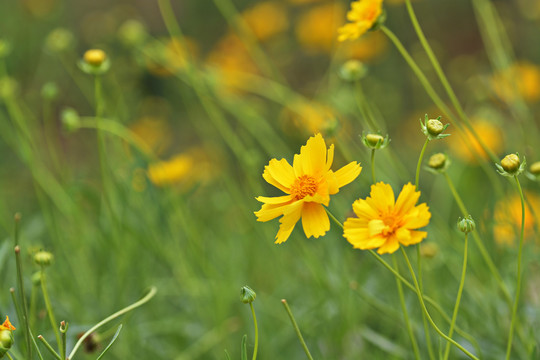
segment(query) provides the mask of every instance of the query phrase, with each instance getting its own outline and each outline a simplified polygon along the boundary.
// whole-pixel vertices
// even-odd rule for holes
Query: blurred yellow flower
[[[351,21],[338,29],[339,36],[338,41],[355,40],[372,28],[375,23],[382,12],[382,0],[358,0],[351,3],[351,9],[347,14],[347,20]]]
[[[288,0],[288,2],[297,5],[299,5],[312,3],[324,1],[322,0]]]
[[[341,3],[335,2],[316,6],[307,10],[305,13],[301,14],[297,20],[295,29],[297,40],[302,47],[308,51],[313,52],[319,52],[328,53],[332,52],[336,42],[336,33],[338,28],[345,13],[345,9]]]
[[[10,322],[8,316],[6,316],[6,319],[2,325],[0,325],[0,330],[16,330],[16,329]]]
[[[162,154],[171,144],[173,139],[171,129],[166,120],[160,117],[147,116],[143,116],[134,123],[129,126],[129,129],[139,138],[157,155]]]
[[[218,81],[223,90],[228,91],[238,92],[246,80],[241,76],[243,73],[258,74],[258,69],[241,39],[236,34],[227,34],[218,42],[207,58],[207,63],[217,71]]]
[[[467,130],[467,134],[464,136],[456,132],[447,142],[453,153],[462,159],[468,162],[475,163],[476,159],[474,153],[469,150],[468,144],[476,154],[479,154],[483,159],[488,159],[489,157],[474,136]],[[502,150],[503,146],[503,136],[499,127],[493,123],[483,119],[479,118],[477,119],[472,119],[472,126],[485,145],[496,154]]]
[[[516,100],[516,93],[520,95],[524,100],[531,103],[540,100],[540,67],[534,64],[526,62],[518,62],[509,67],[504,71],[493,76],[492,81],[492,85],[495,92],[499,98],[507,102],[512,102]]]
[[[310,134],[328,131],[334,124],[335,126],[336,116],[334,110],[327,106],[316,102],[298,101],[294,101],[289,104],[287,108],[283,113],[283,118],[286,122],[284,123],[286,130],[289,130],[289,125],[294,125],[291,127],[295,130],[301,129],[305,133]]]
[[[519,195],[512,195],[497,202],[495,206],[494,215],[495,224],[494,227],[494,238],[496,242],[501,245],[514,245],[519,237],[521,225],[521,201]],[[534,226],[537,221],[536,216],[540,216],[540,198],[538,195],[528,192],[524,194],[527,201],[525,205],[525,239],[534,235]],[[529,203],[534,211],[530,210]]]
[[[341,43],[338,49],[340,56],[349,59],[354,59],[366,62],[374,59],[385,52],[388,47],[388,38],[380,32],[370,32],[367,33],[356,41],[352,42],[347,42]]]
[[[192,39],[187,39],[183,42],[175,38],[168,38],[162,41],[158,40],[153,41],[146,44],[143,49],[143,53],[146,55],[145,60],[146,66],[149,72],[154,75],[164,77],[170,76],[179,71],[186,69],[188,57],[196,57],[198,52],[196,43]]]
[[[163,186],[175,183],[185,179],[193,168],[193,159],[189,156],[185,154],[181,154],[174,156],[171,160],[163,161],[150,165],[148,169],[148,176],[151,182],[157,186]]]
[[[242,17],[247,24],[251,29],[258,40],[263,41],[268,39],[284,31],[288,28],[288,20],[285,7],[280,3],[273,1],[264,1],[256,4],[242,13]]]
[[[428,225],[431,215],[428,207],[425,203],[415,206],[420,196],[420,192],[415,190],[415,186],[409,183],[404,186],[396,201],[393,190],[390,185],[380,182],[371,186],[370,198],[356,200],[353,204],[353,210],[358,218],[348,218],[344,224],[344,236],[353,247],[364,250],[378,248],[378,254],[391,253],[396,251],[400,245],[406,246],[419,243],[427,236],[427,232],[414,230]]]
[[[279,197],[256,197],[258,201],[264,203],[259,211],[255,212],[258,221],[265,222],[281,216],[280,223],[280,228],[277,234],[275,243],[282,243],[287,240],[296,224],[301,218],[304,231],[308,238],[312,236],[316,238],[324,235],[330,228],[329,219],[324,207],[329,205],[331,195],[336,194],[340,188],[352,182],[360,173],[362,168],[357,162],[352,162],[335,172],[330,169],[333,161],[334,149],[333,144],[327,149],[321,133],[309,138],[305,146],[301,147],[300,154],[295,155],[292,167],[285,159],[272,159],[265,168],[263,178],[269,183],[287,194]]]

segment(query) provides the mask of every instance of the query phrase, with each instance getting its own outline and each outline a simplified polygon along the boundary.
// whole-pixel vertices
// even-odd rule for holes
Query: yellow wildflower
[[[519,62],[509,67],[500,73],[494,75],[492,82],[493,89],[499,98],[507,102],[512,102],[517,99],[516,93],[526,101],[532,103],[540,100],[540,68],[536,65],[526,62]]]
[[[10,323],[8,316],[6,316],[6,319],[2,325],[0,325],[0,330],[8,330],[12,331],[17,329]]]
[[[148,70],[151,74],[162,77],[167,77],[186,69],[188,64],[188,59],[196,57],[198,50],[197,44],[194,40],[187,38],[183,42],[175,38],[169,38],[164,40],[157,40],[149,42],[144,46],[143,51],[145,55],[145,63]]]
[[[296,22],[296,26],[295,30],[297,39],[300,45],[307,51],[315,53],[329,53],[333,51],[336,42],[335,35],[345,13],[345,9],[341,3],[331,3],[319,5],[309,9],[305,12],[301,14]]]
[[[247,24],[251,29],[258,40],[263,41],[268,39],[286,30],[288,26],[288,21],[286,11],[284,6],[277,2],[271,1],[264,1],[257,4],[242,13],[242,17]]]
[[[382,0],[358,0],[351,3],[351,9],[347,14],[347,18],[350,22],[338,29],[339,36],[338,41],[355,40],[372,28],[378,18],[382,13]]]
[[[501,245],[511,245],[515,243],[519,235],[521,224],[521,201],[519,195],[513,195],[497,202],[495,206],[494,217],[495,222],[494,229],[494,236],[495,242]],[[532,193],[528,192],[524,194],[527,201],[525,208],[525,239],[534,235],[534,226],[537,220],[535,216],[540,216],[540,197]],[[532,212],[530,206],[532,207]]]
[[[479,154],[481,158],[488,159],[488,156],[476,138],[468,130],[465,136],[459,133],[456,133],[456,137],[448,143],[454,154],[464,160],[473,163],[477,162],[474,153]],[[486,146],[496,154],[502,150],[503,144],[503,135],[499,127],[492,122],[479,118],[472,120],[472,126],[477,134],[482,140]]]
[[[158,186],[163,186],[172,184],[183,180],[188,176],[194,165],[192,157],[185,154],[180,154],[167,161],[163,161],[150,165],[148,169],[148,175],[151,182]]]
[[[353,204],[353,210],[358,218],[348,218],[344,224],[344,237],[356,248],[364,250],[378,248],[378,254],[393,253],[398,249],[400,244],[406,246],[419,243],[427,236],[427,232],[414,230],[428,225],[431,215],[428,207],[425,203],[415,206],[420,196],[420,192],[415,190],[415,186],[409,183],[404,186],[396,201],[395,200],[394,193],[390,185],[380,182],[371,186],[370,198],[356,200]]]
[[[256,197],[258,201],[264,203],[259,211],[255,212],[258,221],[266,222],[283,215],[280,221],[281,225],[276,237],[275,243],[282,243],[287,240],[296,224],[301,218],[304,231],[308,238],[312,236],[316,238],[325,234],[330,228],[329,219],[324,207],[329,205],[331,195],[336,194],[340,188],[350,183],[360,174],[361,168],[357,162],[352,162],[335,172],[330,169],[333,161],[334,149],[333,144],[326,150],[326,144],[321,134],[317,134],[306,141],[306,145],[301,147],[300,154],[295,155],[292,167],[285,159],[272,159],[265,168],[263,178],[269,183],[287,194],[279,197]]]

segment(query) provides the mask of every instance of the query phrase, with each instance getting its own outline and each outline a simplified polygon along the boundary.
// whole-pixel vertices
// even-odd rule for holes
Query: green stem
[[[457,316],[460,304],[462,293],[465,281],[466,270],[467,266],[468,244],[468,234],[465,232],[464,251],[463,260],[462,273],[455,304],[452,319],[449,330],[448,335],[450,337],[452,337]],[[448,359],[449,354],[450,350],[450,343],[447,343],[445,350],[444,356],[444,360]]]
[[[380,130],[375,122],[375,118],[367,101],[360,81],[355,81],[355,87],[357,94],[356,98],[358,107],[370,130],[374,132]]]
[[[66,339],[66,335],[68,328],[68,324],[63,321],[62,321],[59,329],[61,333],[61,339],[60,352],[62,359],[65,359],[66,357],[67,352],[66,349],[67,344]]]
[[[400,247],[400,248],[405,259],[413,280],[414,286],[415,284],[416,291],[422,310],[426,316],[428,320],[437,333],[443,338],[458,348],[464,353],[472,359],[480,360],[478,358],[464,348],[458,343],[443,333],[437,326],[432,319],[426,307],[424,302],[422,293],[419,287],[416,276],[410,262],[405,250],[404,247]]]
[[[100,327],[120,316],[146,303],[156,294],[157,290],[155,287],[152,287],[148,293],[144,297],[138,301],[126,307],[104,319],[88,330],[81,336],[71,352],[65,360],[71,360],[81,345],[88,336]]]
[[[42,342],[52,355],[59,360],[62,360],[62,358],[54,349],[46,340],[42,335],[38,335],[38,339]]]
[[[24,330],[26,344],[26,348],[28,359],[32,359],[32,351],[30,335],[30,327],[28,315],[28,311],[25,293],[23,283],[22,264],[20,252],[19,239],[19,228],[21,216],[20,214],[15,214],[14,241],[15,245],[14,249],[16,262],[17,274],[17,282],[19,289],[19,296],[20,304],[22,311],[22,323],[23,321],[25,332]]]
[[[496,162],[499,160],[492,151],[485,144],[481,138],[477,134],[464,111],[440,65],[425,36],[420,26],[412,6],[410,0],[406,0],[406,6],[414,28],[420,41],[434,68],[444,88],[459,116],[466,126],[476,139],[483,149],[490,157],[492,161]]]
[[[426,136],[426,141],[425,141],[420,154],[417,165],[415,179],[415,186],[417,191],[418,191],[419,181],[420,170],[424,154],[428,144],[430,140]]]
[[[258,348],[258,342],[259,338],[258,333],[258,326],[256,316],[252,302],[249,302],[254,322],[255,338],[255,342],[253,354],[252,360],[256,360]]]
[[[400,281],[396,277],[396,282],[402,310],[403,316],[406,326],[408,334],[409,335],[415,356],[415,359],[420,360],[420,356],[418,346],[414,334],[413,330],[410,323],[407,308],[405,302],[402,285]],[[395,270],[399,273],[399,269],[396,257],[393,254],[392,258]]]
[[[308,359],[313,360],[313,358],[304,340],[299,328],[297,324],[290,308],[286,300],[282,299],[281,301],[285,308],[288,314],[294,329],[305,352]]]
[[[512,299],[508,290],[502,279],[502,278],[488,252],[478,234],[477,230],[474,230],[472,233],[474,241],[480,252],[482,257],[486,263],[491,273],[497,282],[507,302],[511,306],[512,304]],[[465,206],[454,185],[451,179],[448,174],[444,171],[444,175],[453,196],[464,218],[470,214]]]
[[[46,276],[43,266],[41,272],[41,287],[45,304],[47,311],[48,316],[55,335],[58,346],[60,348],[62,343],[60,333],[57,327],[58,326],[55,317],[51,304],[46,284]]]
[[[525,202],[524,197],[521,186],[517,176],[514,176],[520,196],[521,202],[522,217],[521,218],[521,229],[519,247],[518,251],[517,270],[517,278],[516,291],[515,298],[512,310],[512,315],[508,341],[507,343],[506,360],[508,360],[510,357],[512,347],[513,337],[517,314],[517,310],[518,306],[521,288],[522,276],[522,254],[524,238],[525,222]]]
[[[372,149],[371,152],[371,167],[372,183],[374,184],[376,183],[375,168],[375,149]]]

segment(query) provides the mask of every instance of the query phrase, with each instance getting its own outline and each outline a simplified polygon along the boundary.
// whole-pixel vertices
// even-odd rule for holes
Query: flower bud
[[[241,289],[241,300],[245,305],[254,301],[256,297],[256,293],[249,287],[247,286],[243,286]]]
[[[54,258],[53,254],[49,252],[45,251],[38,251],[34,256],[34,262],[39,265],[42,266],[49,266],[52,262]]]
[[[51,100],[55,99],[58,95],[59,91],[58,86],[53,82],[48,82],[43,85],[43,86],[41,90],[41,95],[44,99]]]
[[[530,173],[536,176],[540,176],[540,161],[539,161],[530,165],[529,170]]]
[[[32,274],[31,279],[33,286],[37,287],[41,285],[41,271],[39,271]]]
[[[12,332],[16,329],[10,322],[8,317],[6,315],[6,319],[2,325],[0,325],[0,358],[3,357],[6,352],[13,346],[14,340]]]
[[[99,49],[91,49],[89,50],[88,50],[84,53],[83,58],[86,63],[91,65],[97,67],[101,66],[105,61],[107,57],[105,52],[103,50]]]
[[[118,35],[120,39],[125,45],[130,46],[136,46],[142,44],[147,37],[147,33],[145,28],[143,24],[136,20],[131,19],[124,22],[120,27],[118,31]]]
[[[59,53],[63,52],[72,46],[74,42],[74,37],[72,33],[68,30],[64,28],[57,28],[50,33],[47,37],[45,43],[45,47],[52,53]]]
[[[367,73],[367,69],[365,65],[361,62],[357,60],[349,60],[343,64],[339,72],[340,77],[344,80],[352,82],[356,81],[364,77]]]
[[[367,134],[366,137],[367,142],[373,147],[375,147],[384,141],[384,137],[378,134]]]
[[[427,242],[429,243],[422,244],[420,247],[420,253],[422,257],[429,258],[433,258],[437,255],[439,251],[439,247],[434,243],[433,243]]]
[[[431,135],[436,136],[440,134],[444,130],[444,126],[440,120],[436,119],[431,119],[427,121],[427,125],[426,126],[428,131]]]
[[[78,129],[80,127],[81,123],[79,116],[79,115],[75,109],[71,108],[67,108],[61,111],[61,119],[64,126],[66,130],[70,131],[74,131]]]
[[[445,168],[445,166],[447,162],[447,157],[445,154],[441,153],[436,153],[431,156],[428,162],[428,166],[433,169],[437,170]]]
[[[474,221],[470,215],[469,216],[468,218],[459,219],[457,225],[459,230],[464,233],[467,234],[475,229],[476,226]]]
[[[501,161],[501,165],[504,170],[509,173],[513,173],[517,171],[519,168],[521,163],[519,158],[518,155],[514,154],[509,154],[504,157]]]

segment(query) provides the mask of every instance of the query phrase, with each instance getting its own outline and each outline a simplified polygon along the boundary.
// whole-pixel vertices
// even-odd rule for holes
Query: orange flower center
[[[291,194],[294,198],[294,200],[300,200],[307,196],[312,196],[316,193],[318,186],[317,182],[312,176],[306,175],[302,175],[296,179],[294,183],[291,187]]]
[[[382,236],[387,237],[393,234],[395,231],[399,226],[398,222],[395,216],[393,215],[387,215],[383,218],[382,219],[383,221],[386,226],[382,231]]]

